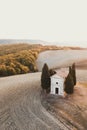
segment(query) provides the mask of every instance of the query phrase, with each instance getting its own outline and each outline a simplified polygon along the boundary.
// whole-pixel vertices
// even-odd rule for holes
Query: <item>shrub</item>
[[[0,65],[0,77],[3,76],[7,76],[8,74],[7,75],[7,70],[5,65]]]
[[[13,75],[17,74],[16,73],[15,69],[13,67],[7,66],[6,68],[7,74],[8,76]]]

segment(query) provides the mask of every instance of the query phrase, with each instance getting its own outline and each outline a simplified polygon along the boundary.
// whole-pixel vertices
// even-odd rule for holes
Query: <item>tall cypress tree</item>
[[[76,70],[75,63],[73,63],[72,68],[72,74],[74,85],[76,85]]]
[[[46,89],[50,88],[50,76],[49,69],[46,63],[45,63],[42,69],[41,81],[41,85],[43,89],[48,90]]]
[[[73,75],[72,74],[72,68],[73,67],[69,66],[69,74]]]
[[[65,85],[64,91],[68,94],[72,94],[74,90],[74,86],[73,79],[70,73],[69,73],[65,80],[64,86]]]
[[[64,82],[65,86],[64,91],[69,94],[72,94],[74,90],[74,85],[76,85],[76,74],[75,63],[73,63],[72,66],[69,67],[69,73],[65,80],[65,84]]]

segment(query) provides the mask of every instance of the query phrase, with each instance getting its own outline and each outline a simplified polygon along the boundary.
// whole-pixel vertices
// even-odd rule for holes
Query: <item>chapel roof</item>
[[[61,69],[55,72],[57,73],[53,75],[50,77],[58,78],[59,77],[63,78],[67,77],[68,73],[68,72],[63,69]]]

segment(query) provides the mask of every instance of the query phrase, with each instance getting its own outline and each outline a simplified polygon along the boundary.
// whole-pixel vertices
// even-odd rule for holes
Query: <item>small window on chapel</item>
[[[58,82],[55,83],[58,84]]]

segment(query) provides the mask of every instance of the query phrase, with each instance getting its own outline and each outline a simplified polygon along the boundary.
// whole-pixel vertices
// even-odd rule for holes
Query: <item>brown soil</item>
[[[60,120],[65,120],[64,123],[65,121],[68,126],[71,126],[70,129],[72,128],[74,130],[74,129],[78,130],[76,129],[81,130],[87,130],[87,89],[86,85],[84,88],[84,85],[79,83],[76,84],[78,85],[76,85],[74,90],[74,94],[70,95],[67,95],[64,97],[57,96],[51,95],[50,94],[46,96],[46,97],[43,104],[46,109],[51,112],[51,114],[55,115],[58,119],[60,115],[62,119]],[[44,104],[48,104],[48,108],[46,105]]]

